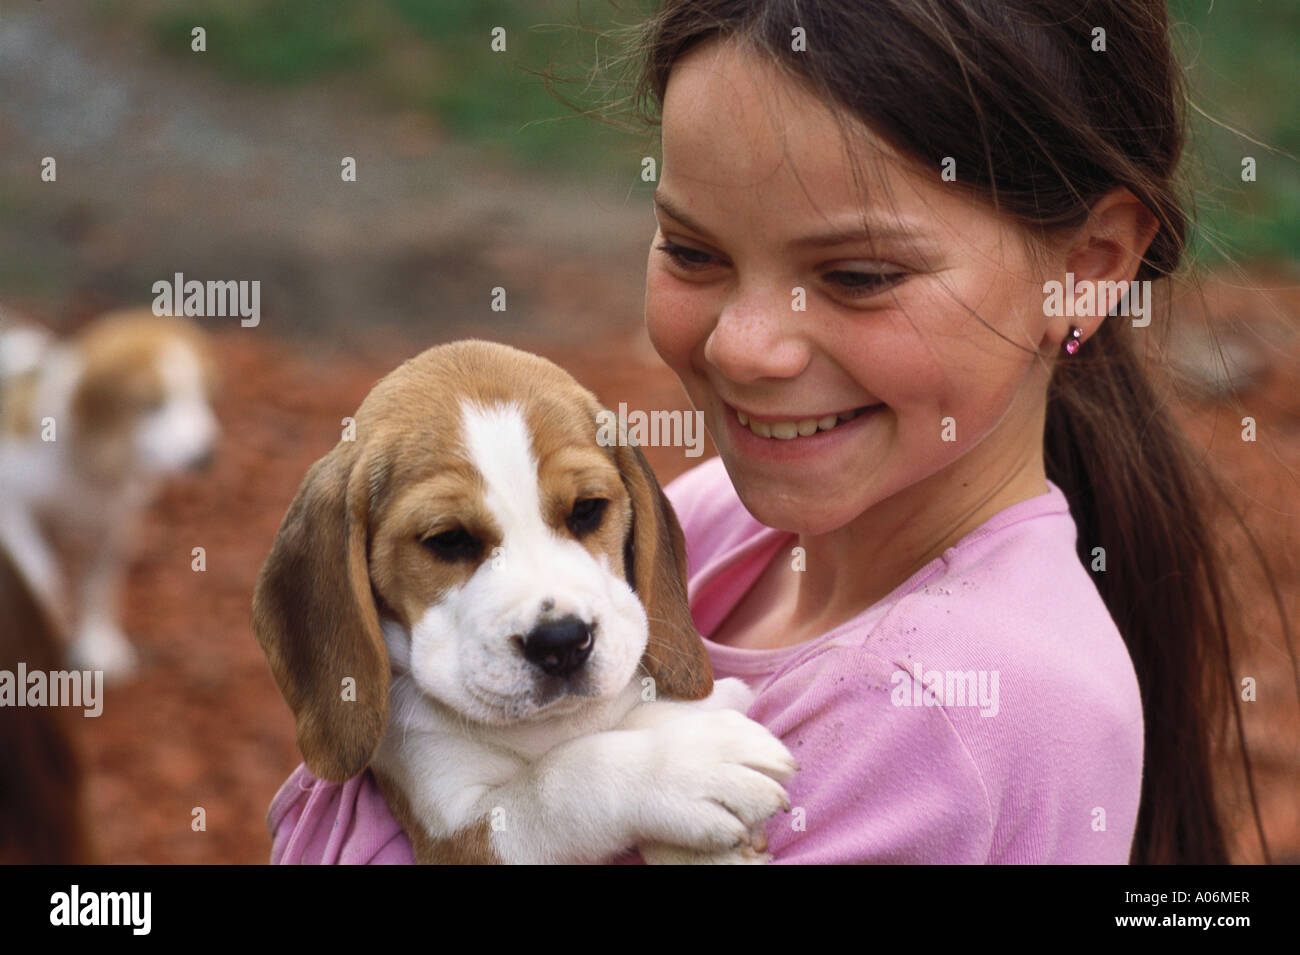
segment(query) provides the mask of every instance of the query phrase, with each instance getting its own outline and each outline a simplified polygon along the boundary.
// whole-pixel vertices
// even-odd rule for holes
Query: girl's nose
[[[809,361],[809,346],[796,329],[797,319],[804,314],[793,311],[788,300],[778,301],[770,305],[727,303],[705,343],[704,357],[732,381],[743,383],[768,378],[793,378],[803,371]],[[779,313],[783,307],[788,314]]]

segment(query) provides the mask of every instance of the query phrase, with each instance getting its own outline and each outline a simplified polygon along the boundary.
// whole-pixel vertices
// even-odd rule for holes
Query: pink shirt
[[[414,857],[409,840],[389,810],[382,794],[368,770],[344,783],[328,783],[315,776],[301,763],[274,798],[267,814],[267,822],[273,838],[271,864],[414,864]]]
[[[687,536],[691,608],[718,678],[737,676],[759,691],[748,714],[783,740],[801,767],[787,786],[793,812],[772,817],[766,830],[775,863],[1127,863],[1136,821],[1142,769],[1143,725],[1138,685],[1126,647],[1075,548],[1076,529],[1059,487],[998,513],[857,617],[814,640],[779,650],[748,650],[717,644],[707,639],[772,560],[790,561],[795,536],[760,525],[743,508],[719,459],[714,457],[666,487]],[[275,862],[409,862],[410,848],[368,774],[343,784],[325,784],[300,767],[277,795],[268,814]]]

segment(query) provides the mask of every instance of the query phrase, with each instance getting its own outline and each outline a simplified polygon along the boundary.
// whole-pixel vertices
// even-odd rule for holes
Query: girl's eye
[[[902,281],[907,276],[904,272],[878,273],[859,272],[839,270],[825,274],[826,278],[838,286],[840,293],[848,297],[863,297],[877,293]]]
[[[686,269],[698,269],[708,265],[713,257],[706,253],[666,240],[655,248],[664,253],[677,264]]]
[[[850,298],[868,297],[900,282],[907,277],[907,273],[901,272],[876,273],[838,270],[825,274],[825,279],[833,284],[840,295]],[[714,263],[714,257],[704,252],[666,240],[656,247],[683,269],[697,271],[708,267]]]

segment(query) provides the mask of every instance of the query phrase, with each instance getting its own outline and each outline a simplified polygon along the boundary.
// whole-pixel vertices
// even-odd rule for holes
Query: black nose
[[[565,677],[580,668],[588,658],[594,646],[594,636],[589,625],[575,616],[570,615],[558,619],[545,621],[539,624],[524,638],[524,656],[548,674]]]

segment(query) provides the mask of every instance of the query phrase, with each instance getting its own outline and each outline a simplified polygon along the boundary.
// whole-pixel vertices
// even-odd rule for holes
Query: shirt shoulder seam
[[[958,742],[968,763],[975,773],[984,799],[986,829],[991,852],[992,840],[996,828],[989,791],[981,769],[962,734],[950,717],[944,705],[933,706],[940,711],[949,730]],[[867,657],[905,671],[907,667],[895,660],[881,656],[864,646],[838,644],[832,643],[827,644],[788,667],[781,670],[782,674],[790,672],[827,652],[837,650]]]

